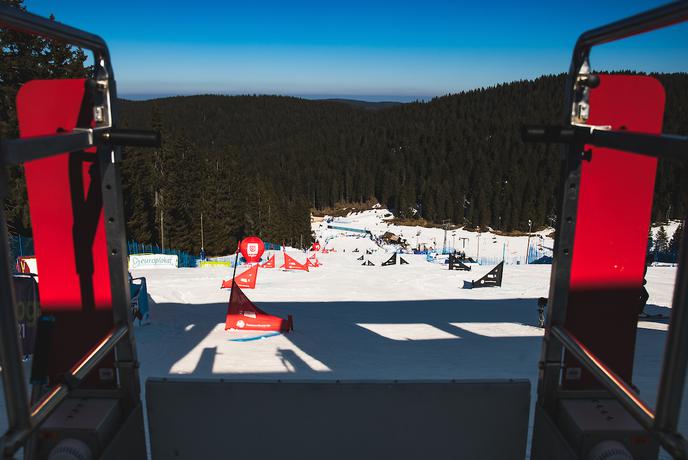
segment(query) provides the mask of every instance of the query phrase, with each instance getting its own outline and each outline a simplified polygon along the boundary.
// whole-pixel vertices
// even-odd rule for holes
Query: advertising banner
[[[174,268],[178,268],[178,255],[160,254],[133,254],[129,256],[129,262],[128,267],[130,270],[135,269],[155,269]]]

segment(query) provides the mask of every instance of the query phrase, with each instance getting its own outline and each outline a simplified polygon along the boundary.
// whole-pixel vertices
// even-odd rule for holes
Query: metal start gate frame
[[[584,33],[577,40],[566,82],[563,127],[524,127],[522,134],[523,140],[529,142],[556,142],[564,144],[562,149],[565,160],[563,171],[555,250],[550,285],[550,291],[546,329],[541,352],[537,405],[544,413],[553,418],[563,393],[560,387],[564,350],[572,354],[596,379],[675,459],[688,459],[688,445],[677,429],[688,360],[688,243],[682,242],[678,260],[678,268],[658,394],[656,412],[652,411],[640,398],[636,391],[598,358],[565,327],[569,293],[582,164],[586,154],[584,145],[604,147],[660,158],[686,161],[688,157],[688,138],[683,136],[655,135],[587,125],[587,98],[590,88],[598,85],[599,79],[590,73],[589,56],[592,47],[662,28],[688,20],[688,2],[675,2]],[[537,437],[538,412],[536,411],[536,433]]]
[[[688,458],[687,441],[676,431],[688,361],[688,244],[685,240],[681,246],[672,313],[662,370],[656,412],[652,412],[631,387],[620,379],[564,327],[567,305],[583,148],[585,144],[622,150],[662,158],[686,159],[687,137],[638,133],[600,129],[580,123],[586,91],[595,81],[589,72],[588,59],[591,47],[657,29],[688,20],[688,3],[680,1],[583,33],[576,43],[568,76],[563,127],[525,129],[524,139],[534,141],[563,142],[565,158],[555,253],[551,282],[546,333],[543,343],[538,390],[538,406],[548,413],[554,413],[561,394],[559,386],[564,348],[573,354],[646,430],[654,434],[665,449],[677,458]],[[8,258],[7,227],[4,212],[0,213],[0,357],[10,429],[0,439],[0,456],[11,457],[104,356],[114,349],[117,358],[120,390],[125,409],[130,413],[141,405],[136,353],[129,310],[129,292],[126,274],[126,244],[119,167],[122,145],[153,146],[160,142],[158,137],[147,133],[117,129],[116,87],[107,45],[100,37],[26,12],[0,3],[0,26],[51,38],[90,50],[94,53],[96,70],[94,82],[97,97],[93,107],[95,126],[57,135],[25,139],[2,140],[0,144],[0,199],[7,195],[6,165],[96,146],[100,169],[113,306],[114,328],[89,354],[76,363],[63,383],[58,385],[34,405],[30,406],[21,359]]]
[[[0,4],[0,26],[29,34],[43,36],[92,51],[94,56],[94,78],[89,81],[94,95],[92,110],[94,126],[56,135],[19,139],[3,139],[0,143],[0,200],[7,196],[7,181],[6,166],[94,147],[98,159],[104,217],[112,300],[113,328],[87,355],[78,360],[66,374],[63,382],[53,387],[32,405],[29,400],[16,325],[15,302],[11,279],[6,216],[0,211],[0,358],[9,425],[9,429],[0,439],[0,457],[13,459],[13,454],[24,445],[32,434],[86,377],[104,357],[115,350],[118,387],[114,393],[120,401],[125,419],[141,408],[140,387],[137,356],[129,309],[130,299],[127,274],[125,226],[119,163],[121,159],[121,145],[156,146],[160,143],[159,135],[144,131],[116,129],[117,103],[116,86],[108,49],[104,40],[97,36],[21,10],[4,4]]]

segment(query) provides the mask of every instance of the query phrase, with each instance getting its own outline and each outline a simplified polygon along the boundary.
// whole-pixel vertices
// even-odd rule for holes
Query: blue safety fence
[[[525,265],[526,261],[525,256],[507,256],[503,258],[502,256],[481,256],[478,260],[478,265],[484,265],[488,266],[492,265],[496,265],[504,261],[505,265]]]
[[[144,244],[131,241],[127,243],[128,249],[128,254],[138,254],[145,253],[178,255],[179,267],[195,267],[197,264],[196,257],[188,252],[170,249],[163,250],[157,245]],[[32,238],[18,235],[12,235],[9,237],[10,261],[13,271],[14,269],[17,257],[24,256],[31,256],[35,254],[33,240]]]
[[[551,249],[547,248],[540,244],[535,243],[531,243],[528,252],[528,263],[530,264],[536,261],[540,261],[539,263],[552,257],[554,252]]]
[[[197,267],[197,257],[187,252],[178,250],[165,248],[164,251],[159,245],[146,244],[130,241],[127,244],[128,254],[158,254],[177,255],[178,259],[178,267]]]

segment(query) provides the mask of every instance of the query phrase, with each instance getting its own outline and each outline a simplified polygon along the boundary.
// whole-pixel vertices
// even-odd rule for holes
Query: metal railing
[[[570,279],[582,159],[580,153],[585,145],[602,146],[659,158],[688,159],[688,138],[680,136],[656,135],[624,131],[596,130],[586,126],[574,125],[576,90],[585,91],[588,75],[588,59],[591,47],[654,30],[688,20],[688,2],[675,2],[584,33],[579,38],[575,46],[568,77],[562,127],[524,130],[523,140],[531,140],[562,143],[566,161],[564,169],[554,262],[550,286],[550,298],[546,334],[543,343],[540,378],[538,384],[538,403],[549,415],[556,413],[564,349],[571,353],[629,413],[675,458],[688,459],[688,445],[677,429],[688,364],[688,274],[685,269],[688,262],[688,242],[683,241],[679,254],[679,261],[675,288],[655,412],[641,400],[636,391],[607,366],[565,328],[570,287]]]
[[[10,458],[68,395],[108,353],[115,351],[123,414],[132,413],[140,403],[140,386],[136,361],[136,351],[129,309],[129,292],[126,273],[126,243],[124,227],[124,216],[118,162],[121,158],[121,145],[157,146],[160,138],[155,133],[116,129],[117,101],[115,80],[106,44],[100,37],[30,13],[0,2],[0,27],[45,37],[90,50],[94,53],[95,73],[94,79],[87,82],[95,94],[93,102],[95,127],[79,128],[67,133],[23,139],[0,140],[0,202],[6,197],[8,184],[4,168],[8,165],[96,146],[100,172],[103,214],[106,218],[105,230],[112,300],[113,329],[67,373],[63,382],[56,385],[30,408],[21,355],[15,310],[15,301],[11,276],[6,217],[0,209],[0,358],[9,426],[8,430],[0,439],[0,457]]]
[[[114,349],[118,342],[127,335],[129,330],[127,326],[123,325],[115,328],[108,334],[66,374],[64,379],[66,383],[61,383],[53,388],[30,408],[28,419],[23,418],[21,424],[0,439],[0,451],[6,455],[10,455],[18,450],[31,433],[44,422],[56,407],[68,396],[70,391],[76,388],[97,365]]]

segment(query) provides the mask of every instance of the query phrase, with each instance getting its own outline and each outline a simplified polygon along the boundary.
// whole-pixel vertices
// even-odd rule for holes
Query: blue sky
[[[121,1],[103,4],[78,0],[25,0],[30,11],[43,15],[55,14],[57,20],[102,35],[110,46],[120,94],[131,97],[207,93],[240,94],[283,94],[310,97],[352,97],[371,100],[413,100],[567,70],[573,44],[582,31],[666,3],[661,1],[609,0],[559,2],[480,1],[400,0],[392,2],[360,1],[220,1],[184,2],[157,0]],[[593,69],[629,68],[647,71],[688,71],[688,26],[680,25],[668,30],[602,47],[593,53]]]

